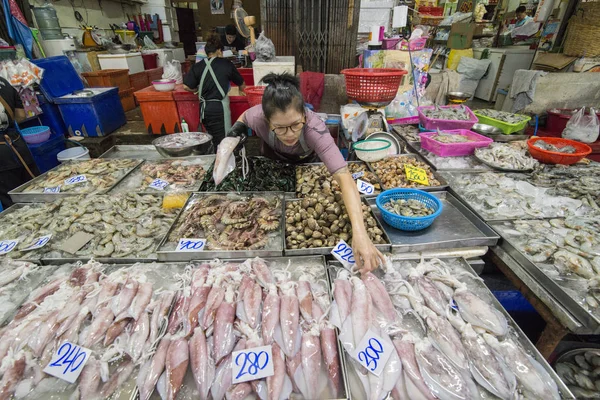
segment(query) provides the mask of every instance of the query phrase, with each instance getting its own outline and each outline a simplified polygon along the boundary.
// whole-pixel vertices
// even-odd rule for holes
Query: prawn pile
[[[475,157],[471,156],[443,157],[437,155],[424,149],[420,149],[419,153],[431,163],[437,171],[446,170],[468,170],[472,169],[483,170],[491,170],[486,165],[478,161]]]
[[[475,149],[475,156],[480,160],[493,168],[515,170],[531,170],[539,166],[539,162],[530,156],[527,150],[520,147],[509,144],[501,143],[492,143],[491,145],[485,148],[479,148]]]
[[[577,399],[592,399],[600,397],[600,381],[599,377],[600,371],[600,353],[598,349],[590,348],[581,348],[568,352],[569,354],[561,355],[557,361],[555,369],[560,378],[568,385],[568,387]]]
[[[418,263],[408,261],[394,264],[381,279],[369,272],[361,278],[352,276],[345,270],[340,270],[334,282],[334,300],[331,311],[331,320],[340,330],[340,339],[348,353],[352,353],[369,330],[377,334],[394,349],[379,377],[371,373],[352,360],[347,366],[357,377],[351,390],[354,398],[382,399],[391,394],[392,399],[435,399],[450,400],[486,398],[492,395],[500,399],[529,398],[560,399],[557,385],[547,371],[525,350],[509,328],[507,317],[491,305],[491,293],[473,290],[478,278],[468,273],[460,264],[434,259]]]
[[[516,124],[524,121],[529,119],[528,116],[501,111],[493,109],[478,109],[476,113],[479,115],[487,117],[501,121],[510,124]]]
[[[420,112],[426,117],[430,119],[441,120],[449,120],[468,121],[472,119],[472,115],[469,109],[463,105],[457,106],[440,106],[436,105],[430,108],[421,109]]]
[[[302,396],[306,399],[337,398],[344,395],[336,334],[326,315],[330,305],[323,265],[306,263],[289,270],[284,266],[269,265],[261,259],[257,258],[239,264],[215,262],[201,265],[189,271],[189,280],[182,290],[177,292],[174,306],[168,322],[167,334],[162,338],[154,355],[142,366],[137,382],[141,400],[147,400],[155,388],[163,399],[244,399],[248,397],[279,400]],[[264,379],[233,384],[232,364],[242,365],[237,357],[233,358],[232,352],[270,345],[272,350],[274,374]]]

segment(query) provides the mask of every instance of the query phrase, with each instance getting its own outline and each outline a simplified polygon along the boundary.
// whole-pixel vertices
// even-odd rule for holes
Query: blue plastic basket
[[[398,188],[381,192],[376,199],[376,203],[382,215],[385,222],[389,225],[397,229],[407,231],[416,231],[424,229],[430,226],[433,222],[442,212],[443,206],[440,200],[430,193],[415,189],[407,189]],[[434,209],[434,213],[428,216],[420,217],[406,217],[392,213],[384,209],[383,205],[392,200],[398,200],[400,199],[409,200],[411,199],[419,201]]]
[[[21,133],[25,141],[30,144],[36,144],[44,142],[50,137],[51,132],[49,127],[45,126],[35,126],[29,128],[21,129]]]

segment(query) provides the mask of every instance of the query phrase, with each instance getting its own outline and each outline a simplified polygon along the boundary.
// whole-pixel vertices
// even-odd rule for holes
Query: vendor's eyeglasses
[[[294,133],[301,131],[305,124],[305,121],[300,121],[289,126],[281,127],[273,127],[273,131],[276,135],[280,136],[284,136],[288,132],[288,128],[290,130]]]

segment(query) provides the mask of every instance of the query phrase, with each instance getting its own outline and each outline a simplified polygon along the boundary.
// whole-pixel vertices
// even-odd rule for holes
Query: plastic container
[[[341,73],[345,75],[346,89],[348,99],[355,100],[362,105],[370,105],[380,107],[389,104],[395,97],[404,75],[409,72],[401,69],[389,69],[381,68],[377,69],[363,68],[342,69]]]
[[[247,96],[230,96],[230,107],[232,126],[237,120],[246,110],[250,108]]]
[[[562,134],[562,132],[566,127],[567,123],[577,110],[578,109],[551,109],[547,111],[548,116],[546,124],[546,131],[550,132],[554,132]],[[600,118],[600,111],[596,111],[599,118]],[[589,110],[586,110],[586,113],[589,113]]]
[[[245,84],[248,86],[253,86],[255,85],[253,68],[238,68],[238,71],[244,80]]]
[[[391,49],[396,49],[396,46],[402,39],[398,37],[399,38],[383,38],[382,43],[382,49],[386,50]]]
[[[59,163],[57,159],[57,154],[66,149],[66,145],[63,134],[53,134],[50,139],[45,142],[38,144],[29,144],[28,146],[40,173],[46,172],[57,166]]]
[[[158,55],[155,53],[143,53],[142,56],[144,68],[144,70],[154,69],[158,67],[157,61]]]
[[[149,53],[152,53],[157,54],[157,67],[163,67],[165,66],[167,62],[173,61],[174,57],[173,56],[173,49],[154,49],[146,51]],[[146,54],[146,52],[143,52],[143,54]]]
[[[430,130],[447,130],[464,129],[469,130],[478,120],[474,113],[466,106],[459,105],[457,106],[439,106],[441,109],[465,107],[466,111],[470,116],[470,120],[465,121],[432,119],[425,116],[422,111],[429,109],[433,109],[437,106],[421,106],[416,109],[418,109],[420,125],[424,128]]]
[[[129,74],[132,74],[144,71],[144,66],[141,53],[139,52],[133,52],[135,53],[117,54],[98,54],[98,60],[102,70],[113,69],[125,69],[129,70]]]
[[[157,91],[162,92],[166,92],[175,90],[176,80],[172,79],[158,79],[160,80],[156,80],[152,81],[152,84]]]
[[[493,139],[484,136],[468,130],[462,129],[459,130],[443,131],[442,134],[457,135],[463,135],[474,141],[462,143],[442,143],[432,138],[433,136],[437,135],[437,132],[424,132],[420,133],[421,143],[421,147],[441,157],[466,156],[473,154],[476,148],[486,147],[493,143]]]
[[[266,85],[260,81],[265,76],[270,73],[282,73],[286,72],[295,75],[295,56],[276,56],[275,61],[269,62],[253,61],[253,76],[255,85]]]
[[[526,118],[520,122],[515,124],[511,124],[492,118],[485,116],[480,115],[477,110],[473,112],[477,117],[480,123],[490,125],[501,129],[504,134],[510,134],[524,130],[531,118],[531,117],[523,115],[522,116]],[[516,115],[522,115],[520,114],[514,114]]]
[[[129,78],[129,70],[125,69],[110,69],[93,72],[89,72],[81,73],[88,83],[89,87],[118,87],[120,92],[128,90],[132,87]]]
[[[527,141],[529,152],[532,157],[543,163],[569,165],[576,163],[587,156],[592,153],[591,147],[583,143],[568,139],[549,137],[532,137]],[[575,148],[576,152],[572,154],[569,154],[543,150],[532,145],[538,140],[542,140],[559,148],[569,145]]]
[[[262,104],[262,98],[264,93],[265,87],[266,86],[253,86],[251,87],[247,87],[245,91],[246,94],[249,107],[251,107]]]
[[[123,44],[135,44],[135,35],[136,35],[135,31],[131,30],[116,30],[115,33],[120,36],[121,40]]]
[[[414,39],[410,41],[404,40],[401,41],[399,46],[400,50],[404,51],[408,51],[410,47],[410,51],[418,51],[423,50],[425,46],[428,39],[428,37],[422,37],[420,38]]]
[[[388,150],[391,146],[390,141],[383,139],[368,139],[353,143],[352,147],[355,151],[358,158],[366,162],[375,162],[380,160],[384,158],[388,155]]]
[[[149,83],[150,85],[153,81],[162,79],[163,71],[163,67],[157,67],[159,68],[150,69],[146,71]]]
[[[403,125],[407,125],[418,124],[419,122],[419,116],[417,115],[418,116],[413,116],[404,118],[388,119],[387,120],[388,124]]]
[[[57,154],[57,159],[60,163],[71,160],[85,160],[90,159],[89,150],[84,147],[77,146],[77,147],[70,148],[62,151]]]
[[[43,112],[39,117],[42,124],[49,127],[54,135],[59,135],[63,136],[67,134],[67,128],[64,122],[58,106],[54,104],[49,102],[42,94],[38,94],[38,101],[41,108]]]
[[[51,134],[50,128],[46,126],[35,126],[29,128],[21,129],[21,134],[24,140],[29,144],[37,144],[42,143],[48,140]]]
[[[159,92],[152,86],[133,93],[139,103],[147,132],[151,134],[164,134],[177,133],[181,132],[180,124],[181,118],[178,112],[177,105],[174,99],[174,91],[168,92]],[[191,128],[193,128],[192,121],[185,117]]]
[[[134,109],[136,106],[135,100],[133,94],[135,89],[131,88],[127,90],[120,92],[119,93],[120,100],[124,111],[126,112]]]
[[[376,199],[376,204],[380,211],[385,222],[389,225],[397,229],[405,231],[416,231],[424,229],[430,226],[433,222],[442,212],[443,206],[440,200],[432,194],[416,189],[409,189],[398,188],[387,190],[379,194]],[[434,213],[428,216],[420,217],[406,217],[389,212],[382,206],[392,200],[398,200],[403,199],[407,200],[411,199],[419,201],[434,209]]]
[[[176,104],[177,111],[181,119],[185,119],[191,131],[201,131],[200,126],[200,104],[198,95],[184,90],[181,86],[178,86],[174,92],[172,92],[174,100]],[[233,106],[232,108],[232,120],[233,118]]]

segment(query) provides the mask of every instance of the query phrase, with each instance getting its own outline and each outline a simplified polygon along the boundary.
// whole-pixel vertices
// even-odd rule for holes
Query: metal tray
[[[465,172],[476,173],[490,171],[487,165],[473,155],[469,156],[455,157],[444,157],[447,158],[461,158],[466,159],[473,164],[485,164],[480,168],[440,168],[434,163],[432,159],[428,158],[423,152],[428,150],[423,150],[420,143],[412,142],[410,146],[414,151],[415,154],[419,154],[427,164],[428,164],[432,167],[434,171],[452,171]]]
[[[283,227],[285,218],[285,213],[284,192],[243,192],[239,193],[229,192],[205,192],[201,193],[195,193],[190,196],[168,231],[158,246],[157,250],[158,260],[163,261],[181,261],[202,260],[216,258],[233,259],[259,257],[277,257],[283,255],[283,249],[285,238]],[[210,250],[194,252],[180,252],[165,249],[166,246],[172,244],[169,240],[170,235],[178,226],[186,211],[192,202],[201,198],[215,194],[244,196],[251,195],[263,196],[267,195],[272,196],[280,196],[282,212],[279,228],[275,232],[276,235],[280,235],[283,239],[273,244],[272,248],[256,250]]]
[[[429,192],[443,190],[449,186],[447,181],[440,175],[435,170],[435,168],[431,168],[433,176],[441,183],[437,186],[418,186],[414,188]],[[401,154],[403,155],[389,156],[390,157],[409,157],[425,163],[431,165],[419,154]],[[391,187],[386,187],[381,179],[378,175],[375,169],[372,165],[372,163],[367,163],[367,165],[372,172],[380,179],[381,183],[382,190],[394,189]]]
[[[286,244],[286,238],[284,234],[283,239],[283,244],[284,254],[287,256],[317,255],[329,255],[333,249],[333,246],[329,247],[310,248],[300,249],[287,249]],[[379,229],[383,230],[383,236],[387,243],[388,244],[377,244],[374,246],[382,252],[390,252],[391,248],[391,242],[386,232],[383,228],[379,220],[375,217]],[[300,201],[303,199],[286,199],[285,203],[296,201]],[[369,205],[368,200],[364,197],[360,198],[364,204]],[[284,205],[283,223],[286,224],[285,212],[286,208]]]
[[[61,167],[61,165],[75,163],[78,161],[72,161],[66,162],[46,172],[18,187],[8,193],[14,203],[48,202],[67,197],[75,196],[105,194],[111,191],[115,187],[143,162],[143,160],[135,160],[138,162],[133,167],[126,171],[124,175],[115,181],[113,185],[101,191],[93,193],[83,193],[79,192],[65,193],[59,192],[61,193],[24,193],[23,190],[35,183],[44,180],[49,173]]]
[[[376,204],[376,198],[368,199],[368,203],[371,207],[373,213],[391,241],[392,253],[402,253],[435,250],[497,245],[500,236],[489,227],[457,199],[448,192],[441,191],[431,193],[442,201],[443,207],[442,213],[431,226],[423,230],[413,232],[403,231],[393,228],[384,221]]]
[[[476,160],[485,165],[489,167],[493,170],[497,170],[503,172],[525,173],[532,172],[534,168],[524,169],[512,169],[495,166],[492,164],[487,162],[479,157],[475,154],[473,156]]]
[[[3,217],[16,211],[24,207],[34,205],[31,203],[16,203],[5,209],[0,213],[0,222]],[[25,261],[35,263],[41,263],[41,254],[35,251],[30,251],[25,254],[31,255],[36,254],[35,256],[28,258],[15,258],[15,260],[21,261]],[[4,255],[0,255],[0,260],[7,258],[11,258],[11,255],[15,254],[11,252]],[[15,238],[4,237],[0,237],[0,240],[4,240],[15,239]]]
[[[136,159],[151,160],[165,159],[168,157],[163,157],[156,149],[153,145],[115,145],[105,152],[98,158],[115,159],[132,158]]]
[[[367,195],[361,194],[359,193],[361,197],[364,196],[373,196],[378,194],[384,190],[380,180],[377,174],[369,167],[368,163],[367,163],[363,161],[347,161],[347,164],[362,164],[364,165],[366,170],[370,172],[375,176],[377,180],[375,183],[379,184],[381,188],[381,190],[371,195]],[[306,163],[297,165],[296,167],[304,166],[309,166],[314,165],[318,166],[322,166],[326,165],[322,162],[316,162],[314,163]],[[303,198],[304,197],[299,197],[297,191],[295,193],[295,197],[299,198]],[[296,174],[298,173],[296,168]],[[296,175],[296,179],[298,179],[297,177]],[[333,177],[332,175],[332,179],[333,181]],[[369,182],[369,183],[373,183],[373,182]]]

